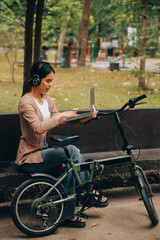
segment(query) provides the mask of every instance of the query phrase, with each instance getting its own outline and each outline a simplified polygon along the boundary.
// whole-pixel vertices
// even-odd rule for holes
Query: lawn
[[[143,91],[138,89],[138,78],[134,77],[132,73],[128,71],[115,71],[111,72],[107,69],[100,69],[88,67],[81,67],[67,68],[55,67],[56,74],[54,82],[49,94],[55,101],[56,105],[59,110],[84,109],[89,109],[89,89],[93,86],[95,86],[96,109],[107,109],[118,108],[124,104],[128,99],[132,97],[136,97],[142,94],[147,94],[147,103],[144,107],[160,107],[160,75],[156,74],[150,77],[148,89]],[[0,71],[0,112],[17,112],[18,102],[21,96],[23,81],[23,68],[18,62],[24,59],[22,54],[18,54],[18,60],[16,66],[15,73],[16,84],[11,83],[11,77],[9,67],[3,54],[0,53],[1,60]]]

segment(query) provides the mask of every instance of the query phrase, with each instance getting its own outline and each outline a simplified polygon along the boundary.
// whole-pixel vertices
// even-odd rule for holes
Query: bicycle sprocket
[[[83,183],[79,189],[78,194],[78,199],[82,205],[84,207],[88,207],[88,208],[92,207],[96,207],[101,201],[102,196],[102,192],[100,187],[99,184],[93,181],[85,181],[87,182]]]

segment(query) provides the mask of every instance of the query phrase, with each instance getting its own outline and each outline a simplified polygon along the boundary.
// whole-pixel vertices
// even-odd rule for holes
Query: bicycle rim
[[[24,184],[22,184],[15,194],[12,200],[11,208],[12,218],[16,226],[25,234],[38,237],[39,236],[44,236],[53,233],[57,226],[57,225],[62,217],[64,210],[64,203],[60,203],[58,206],[54,207],[40,208],[37,205],[35,208],[35,203],[38,199],[40,197],[52,187],[55,182],[49,179],[41,178],[39,179],[30,179]],[[60,188],[57,187],[46,197],[43,203],[46,203],[57,200],[64,198]]]

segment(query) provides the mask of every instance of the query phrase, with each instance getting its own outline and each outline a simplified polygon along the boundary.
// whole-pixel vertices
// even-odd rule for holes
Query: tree
[[[35,6],[36,0],[27,0],[27,8],[25,22],[25,30],[24,47],[24,80],[28,78],[29,77],[29,73],[32,65],[32,58],[33,40],[33,28],[34,16]]]
[[[81,66],[85,66],[86,49],[87,47],[88,34],[89,18],[90,14],[91,0],[83,0],[83,11],[82,18],[80,26],[79,43],[79,54],[78,65]]]
[[[120,40],[118,45],[122,47],[125,42],[125,47],[126,55],[130,55],[136,52],[139,52],[140,66],[137,73],[138,79],[138,86],[143,89],[146,88],[145,79],[145,67],[146,49],[154,48],[158,48],[158,43],[159,33],[158,29],[159,25],[158,17],[159,1],[155,0],[119,0],[115,1],[105,0],[101,0],[97,1],[93,1],[91,12],[94,18],[96,27],[103,24],[103,31],[100,33],[102,37],[106,37],[110,40],[112,40],[112,37],[115,36]],[[127,44],[130,40],[127,35],[127,27],[131,27],[137,30],[130,36],[136,38],[135,46],[130,46]],[[95,25],[92,32],[96,33]]]
[[[61,31],[59,37],[58,49],[57,58],[60,60],[63,55],[63,51],[64,41],[67,30],[67,23],[64,23],[64,26],[62,26]]]
[[[108,0],[100,0],[98,1],[92,1],[91,10],[91,14],[94,20],[94,24],[93,24],[90,29],[90,33],[95,39],[99,34],[102,36],[106,38],[111,38],[116,35],[120,33],[119,28],[120,27],[122,22],[124,21],[128,21],[128,18],[126,18],[125,13],[121,14],[123,8],[123,10],[125,9],[124,6],[123,0],[118,0],[114,1]],[[121,19],[123,18],[124,20]]]
[[[42,19],[44,4],[44,0],[27,0],[27,7],[25,23],[25,39],[24,58],[24,80],[28,78],[32,64],[33,58],[35,62],[40,60],[41,40]],[[33,55],[33,50],[32,52],[33,46],[33,33],[34,21],[35,5],[36,7],[36,21],[35,26],[34,45],[34,58]],[[37,6],[36,4],[37,1]]]
[[[41,37],[42,23],[42,19],[44,7],[44,0],[38,0],[36,8],[36,23],[35,30],[34,47],[34,62],[36,62],[40,60],[40,56],[41,44]]]
[[[145,59],[146,51],[146,47],[147,37],[146,39],[147,33],[147,22],[148,12],[149,4],[149,0],[142,0],[142,20],[141,37],[141,43],[140,54],[138,54],[142,57],[140,59],[140,63],[139,74],[140,72],[139,81],[139,88],[144,89],[145,89],[146,85],[145,80]]]
[[[80,0],[58,0],[52,1],[54,0],[48,0],[45,4],[43,21],[42,32],[42,40],[43,44],[51,47],[54,46],[55,48],[55,43],[58,43],[58,51],[57,56],[60,60],[63,54],[63,50],[64,42],[70,42],[72,35],[74,40],[78,43],[79,28],[80,20],[81,22],[82,8],[82,1]]]
[[[15,83],[15,79],[14,74],[15,70],[15,66],[17,58],[17,54],[19,49],[22,45],[22,40],[23,28],[21,24],[21,19],[20,14],[15,14],[17,13],[16,8],[14,12],[9,8],[13,8],[13,4],[6,0],[7,1],[1,2],[0,3],[0,47],[2,47],[4,53],[9,65],[12,78],[12,82]],[[22,6],[18,4],[19,8]]]

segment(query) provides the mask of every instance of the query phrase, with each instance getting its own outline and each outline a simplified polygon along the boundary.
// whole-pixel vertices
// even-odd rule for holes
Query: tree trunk
[[[34,47],[34,61],[33,61],[34,63],[38,61],[40,61],[41,47],[41,37],[42,23],[42,19],[44,7],[44,0],[38,0],[36,10],[36,23],[35,30]]]
[[[87,46],[88,34],[89,18],[90,14],[91,0],[83,0],[83,12],[82,19],[80,27],[79,44],[79,54],[78,65],[81,66],[85,66],[86,50]]]
[[[15,50],[12,48],[8,50],[4,48],[3,47],[5,55],[10,67],[10,70],[12,78],[12,83],[16,84],[15,83],[15,79],[14,75],[15,69],[15,64],[17,60],[17,53],[18,49],[15,49]],[[9,56],[10,55],[12,56]]]
[[[25,21],[25,39],[24,56],[24,80],[29,77],[29,75],[32,63],[32,45],[33,27],[33,22],[34,14],[35,4],[36,0],[27,0],[27,9]]]
[[[139,88],[144,89],[146,88],[145,77],[145,61],[146,47],[147,37],[146,39],[147,29],[147,19],[149,4],[149,0],[142,0],[142,20],[141,37],[141,43],[140,54],[139,54],[141,57],[140,61],[139,74],[140,72],[139,79]]]
[[[58,57],[57,55],[59,61],[60,59],[61,61],[61,57],[63,57],[63,47],[65,35],[66,35],[67,26],[66,24],[63,28],[62,26],[61,32],[59,38],[58,53]]]

